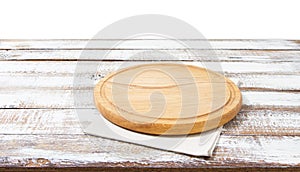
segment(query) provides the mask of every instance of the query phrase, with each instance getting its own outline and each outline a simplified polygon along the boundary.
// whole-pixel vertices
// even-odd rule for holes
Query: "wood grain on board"
[[[298,147],[300,140],[300,45],[298,40],[209,40],[210,45],[207,45],[205,40],[182,40],[192,46],[190,48],[184,47],[173,40],[161,40],[149,39],[147,40],[94,40],[90,42],[86,40],[0,40],[0,153],[0,167],[46,167],[50,169],[57,167],[85,167],[85,171],[93,168],[116,167],[151,167],[162,168],[166,167],[181,168],[185,167],[204,168],[267,168],[282,168],[296,170],[300,168],[300,153]],[[165,57],[162,61],[180,62],[198,66],[207,67],[219,65],[220,72],[237,84],[242,91],[243,99],[243,106],[241,112],[230,122],[224,126],[220,139],[212,157],[208,158],[198,158],[105,139],[87,136],[82,132],[76,113],[77,108],[82,108],[93,113],[97,113],[92,99],[87,98],[78,106],[74,106],[74,92],[85,97],[92,97],[93,89],[91,85],[96,83],[107,74],[117,70],[127,63],[132,65],[157,61],[164,53],[171,54],[175,57]],[[79,82],[74,83],[73,78],[75,70],[78,64],[91,70],[77,71]],[[107,46],[119,42],[123,43],[115,47]],[[108,51],[111,52],[106,56],[98,56]]]

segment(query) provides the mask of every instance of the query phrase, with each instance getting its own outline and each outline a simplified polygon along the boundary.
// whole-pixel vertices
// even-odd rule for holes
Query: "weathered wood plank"
[[[44,134],[57,134],[74,135],[83,134],[77,114],[75,109],[0,109],[0,134],[13,134],[17,135],[24,134]],[[234,119],[224,126],[222,134],[225,135],[261,135],[284,136],[300,136],[300,128],[298,127],[300,124],[300,112],[293,109],[285,110],[276,109],[274,110],[252,110],[244,107],[241,112]],[[89,113],[98,113],[97,109],[88,109]]]
[[[88,42],[89,41],[89,49],[111,49],[111,45],[120,44],[114,48],[119,49],[184,49],[188,48],[181,45],[178,41],[174,40],[167,40],[163,39],[159,40],[152,40],[154,39],[147,40],[135,39],[137,40],[0,40],[0,49],[80,49],[85,48]],[[191,45],[190,48],[207,49],[266,49],[288,49],[292,50],[300,48],[299,42],[292,40],[184,40],[186,45]],[[211,44],[211,48],[206,46],[207,41]]]
[[[71,90],[54,90],[28,89],[6,90],[1,89],[0,92],[1,99],[0,100],[0,108],[90,108],[94,108],[93,90],[80,90],[76,91],[76,96],[80,97],[81,101],[77,103],[76,107],[74,105],[74,92]],[[258,108],[273,107],[287,107],[300,108],[300,93],[296,92],[282,92],[260,91],[242,91],[243,99],[243,106],[249,106]]]
[[[0,73],[9,73],[13,74],[17,73],[36,74],[47,75],[45,76],[54,75],[74,75],[76,67],[80,66],[83,70],[77,71],[78,74],[98,74],[105,75],[110,72],[117,70],[126,65],[136,65],[140,64],[149,63],[149,62],[136,61],[128,62],[95,62],[91,61],[85,62],[63,61],[3,61],[0,62],[1,67],[0,69]],[[182,62],[185,64],[193,65],[207,68],[213,70],[217,70],[216,72],[232,73],[243,74],[241,73],[272,74],[291,74],[298,75],[300,71],[300,62],[279,62],[269,63],[247,62],[187,62]],[[216,69],[215,66],[221,66]]]
[[[222,134],[229,135],[264,135],[268,136],[273,135],[280,135],[284,136],[293,135],[300,135],[300,130],[299,126],[300,124],[300,113],[299,108],[294,110],[273,110],[269,109],[261,110],[254,110],[250,108],[244,108],[233,120],[228,123],[224,125]]]
[[[1,166],[17,166],[21,167],[32,166],[49,166],[53,167],[76,166],[135,166],[160,167],[160,166],[169,167],[248,167],[252,166],[269,167],[300,166],[299,158],[300,154],[298,144],[300,140],[300,136],[226,136],[222,135],[212,157],[206,159],[188,156],[125,143],[84,135],[0,135],[0,142],[2,146],[0,148]]]
[[[1,62],[0,73],[4,74],[9,74],[9,76],[13,76],[17,74],[30,75],[38,75],[39,77],[52,76],[72,76],[75,70],[76,66],[76,62],[13,62]],[[24,106],[34,108],[35,102],[46,102],[50,100],[46,96],[53,98],[56,102],[56,100],[60,100],[66,96],[67,101],[64,103],[71,102],[72,95],[70,94],[61,95],[54,91],[50,92],[46,90],[46,92],[35,93],[31,91],[24,92],[19,90],[17,93],[20,92],[20,97],[11,95],[15,93],[13,89],[9,91],[2,90],[3,96],[8,99],[2,99],[2,107],[16,107],[20,108]],[[277,73],[290,71],[292,73],[298,72],[300,70],[298,64],[299,63],[291,63],[285,62],[272,64],[272,68],[270,68],[269,64],[253,63],[229,62],[221,63],[225,72],[228,72],[235,73],[233,72],[244,73],[250,72],[255,73],[262,73],[266,72],[270,73],[279,72]],[[100,78],[94,77],[99,75],[103,76],[112,71],[116,70],[122,63],[118,62],[113,63],[107,62],[100,62],[99,65],[98,72],[94,71],[84,71],[83,75],[89,75],[93,80],[93,75],[95,80]],[[7,81],[7,76],[6,79],[2,79],[2,84],[9,86],[6,88],[10,88],[10,85],[7,83],[17,83],[11,79],[13,78],[8,79],[12,82]],[[94,66],[94,62],[85,62],[87,69],[90,69],[90,66]],[[48,88],[52,84],[53,86],[59,81],[51,80],[53,81],[48,83]],[[299,81],[291,83],[298,89]],[[269,86],[274,84],[277,80],[271,79]],[[34,88],[38,88],[41,85],[34,85],[33,84]],[[296,76],[296,81],[299,75],[293,75],[295,81],[295,76]],[[289,84],[283,79],[281,80],[286,82],[282,82],[280,83]],[[202,64],[196,63],[188,63],[191,64],[201,65]],[[61,107],[70,107],[70,103],[68,106],[58,106]],[[296,103],[291,102],[292,107]],[[9,101],[5,105],[6,100],[11,100]],[[46,106],[42,105],[40,108],[44,107]],[[280,102],[275,103],[280,105]],[[137,63],[136,61],[131,63]],[[37,77],[33,78],[37,80]],[[83,80],[86,81],[91,81],[89,80]],[[261,79],[259,82],[264,79]],[[27,81],[23,81],[23,83]],[[14,98],[10,97],[13,96]]]
[[[70,135],[83,134],[77,114],[75,109],[0,109],[0,133],[3,134],[63,134]],[[91,113],[97,112],[96,109],[90,109]]]
[[[3,89],[54,89],[58,90],[87,89],[92,89],[94,86],[90,83],[97,83],[102,77],[106,75],[108,71],[104,71],[103,73],[97,75],[95,74],[87,74],[80,76],[82,82],[74,85],[74,80],[73,76],[61,74],[54,75],[40,74],[38,73],[30,74],[14,72],[12,69],[11,73],[0,73],[0,88]],[[272,75],[264,74],[246,74],[225,74],[229,78],[243,90],[250,90],[283,91],[296,91],[300,90],[300,75],[284,75],[276,74]]]
[[[41,61],[37,62],[27,61],[16,62],[12,61],[2,61],[0,70],[0,87],[4,89],[23,88],[36,88],[59,89],[73,89],[73,77],[76,67],[77,62],[64,61],[60,62],[54,61]],[[234,82],[242,88],[249,89],[293,90],[299,90],[300,86],[300,63],[294,62],[283,62],[270,64],[266,63],[234,62],[223,62],[221,63],[224,73],[225,71],[227,77],[231,78]],[[121,65],[127,63],[117,62],[98,62],[98,70],[95,66],[95,62],[84,62],[79,64],[84,64],[87,70],[79,72],[82,76],[82,83],[75,84],[82,87],[81,89],[91,86],[90,82],[96,83],[100,78],[118,69]],[[184,62],[188,64],[203,66],[200,62]],[[213,62],[203,63],[208,66],[213,66]],[[138,64],[138,62],[130,62],[130,64]]]
[[[292,61],[300,61],[300,51],[289,51],[267,50],[202,50],[193,50],[198,54],[192,54],[185,50],[163,50],[157,51],[135,50],[112,50],[105,56],[99,56],[107,50],[87,50],[84,52],[88,55],[81,55],[83,51],[81,50],[14,50],[8,51],[4,50],[0,50],[0,60],[79,60],[131,60],[159,60],[157,61],[166,60],[183,60],[187,61],[191,60],[208,61],[228,61],[235,62],[233,61],[256,62],[269,62]],[[171,55],[174,57],[165,56],[162,58],[162,53],[166,53]]]

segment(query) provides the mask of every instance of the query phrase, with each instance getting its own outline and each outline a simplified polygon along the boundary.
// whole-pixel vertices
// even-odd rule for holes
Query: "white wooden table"
[[[82,131],[75,112],[72,92],[73,88],[73,75],[78,59],[88,40],[0,40],[0,146],[0,170],[28,170],[28,167],[43,167],[45,171],[58,170],[65,170],[77,168],[84,170],[94,170],[98,168],[145,168],[200,168],[214,171],[214,168],[221,170],[227,168],[270,168],[269,170],[276,168],[283,168],[287,170],[300,170],[300,41],[290,40],[209,40],[218,57],[215,62],[220,62],[227,77],[231,78],[241,88],[244,100],[242,110],[235,119],[226,125],[212,157],[208,158],[183,155],[101,138],[87,136]],[[116,70],[116,66],[124,60],[124,55],[133,54],[146,49],[156,48],[155,45],[160,44],[164,50],[168,48],[168,42],[164,40],[133,40],[127,45],[113,50],[114,56],[99,62],[103,66],[97,74],[86,73],[86,77],[97,80],[109,72]],[[185,56],[185,49],[178,49],[174,48],[167,50],[173,53],[182,54],[182,61],[193,63],[193,57]],[[96,46],[85,51],[97,52],[102,51],[110,47]],[[95,111],[93,102],[87,102],[80,107]],[[213,63],[214,59],[206,58],[207,63]],[[198,49],[199,52],[210,51],[205,49]],[[97,59],[85,59],[91,63]],[[93,88],[87,87],[78,89],[88,90]],[[142,61],[146,58],[141,57],[136,61]],[[98,42],[112,40],[93,40]]]

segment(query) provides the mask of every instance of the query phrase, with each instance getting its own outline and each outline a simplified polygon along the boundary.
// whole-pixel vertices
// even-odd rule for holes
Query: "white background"
[[[104,27],[118,20],[123,18],[141,14],[162,14],[176,17],[185,21],[197,28],[206,38],[215,39],[300,39],[300,1],[292,0],[277,1],[273,0],[268,1],[258,0],[245,1],[241,0],[231,0],[227,1],[223,0],[218,1],[214,0],[207,1],[195,0],[151,0],[147,1],[139,0],[111,0],[107,1],[93,0],[79,1],[71,0],[67,1],[59,0],[50,0],[46,1],[40,0],[19,0],[9,0],[5,1],[0,1],[0,39],[89,39]]]

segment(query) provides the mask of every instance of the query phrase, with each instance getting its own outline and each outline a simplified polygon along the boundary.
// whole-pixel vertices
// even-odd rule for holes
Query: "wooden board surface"
[[[293,40],[211,40],[211,45],[218,58],[209,57],[209,51],[206,47],[195,50],[202,56],[187,56],[185,50],[165,40],[132,40],[121,46],[113,49],[111,54],[103,60],[94,57],[110,47],[105,47],[103,41],[118,41],[116,40],[95,40],[99,46],[89,47],[86,51],[92,55],[80,59],[80,54],[86,45],[87,40],[0,40],[0,93],[1,97],[0,104],[0,167],[75,167],[155,167],[159,168],[168,167],[189,167],[206,168],[215,167],[219,168],[234,167],[253,168],[251,167],[300,168],[300,153],[298,147],[300,136],[300,102],[300,46],[299,41]],[[146,49],[157,49],[174,54],[184,63],[201,66],[201,62],[211,65],[215,63],[221,64],[224,74],[238,85],[242,91],[244,101],[241,112],[232,121],[225,125],[219,142],[212,158],[198,158],[105,139],[90,137],[83,134],[74,108],[73,91],[78,90],[84,95],[92,94],[93,88],[85,82],[73,85],[73,75],[78,59],[85,60],[87,66],[92,65],[96,62],[101,66],[97,71],[83,72],[81,76],[83,81],[95,83],[109,73],[116,70],[132,55],[142,52]],[[158,60],[154,58],[149,59],[146,53],[128,60],[132,63],[138,63]],[[93,105],[92,99],[88,99],[79,108],[87,108],[93,113],[97,112]],[[175,60],[166,58],[165,60],[173,61]]]
[[[169,63],[153,63],[134,66],[119,70],[108,75],[99,81],[94,89],[94,98],[97,108],[105,118],[121,127],[142,133],[160,135],[173,135],[194,134],[210,130],[222,126],[229,121],[234,118],[241,108],[242,100],[241,94],[239,88],[230,80],[222,75],[206,69],[195,66],[189,65]]]

